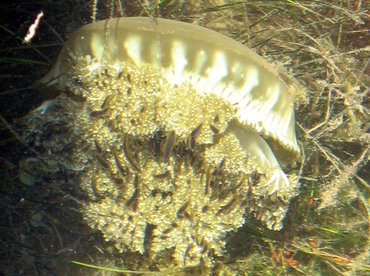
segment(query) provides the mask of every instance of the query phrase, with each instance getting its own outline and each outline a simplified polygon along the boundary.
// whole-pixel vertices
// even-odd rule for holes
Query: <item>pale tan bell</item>
[[[105,20],[86,25],[74,32],[65,44],[52,70],[40,82],[44,84],[55,85],[62,90],[67,86],[66,82],[72,77],[71,68],[79,57],[88,57],[95,62],[85,71],[90,72],[98,70],[100,65],[117,65],[117,71],[120,63],[132,64],[138,67],[148,65],[160,68],[167,81],[174,86],[189,83],[201,94],[215,94],[237,107],[238,122],[231,124],[229,128],[233,132],[248,155],[253,158],[256,164],[265,171],[272,171],[267,190],[269,195],[290,186],[289,180],[281,168],[273,152],[262,136],[271,138],[294,156],[299,152],[295,130],[295,121],[292,90],[265,60],[245,46],[223,35],[212,30],[191,24],[169,20],[138,17],[118,18]]]

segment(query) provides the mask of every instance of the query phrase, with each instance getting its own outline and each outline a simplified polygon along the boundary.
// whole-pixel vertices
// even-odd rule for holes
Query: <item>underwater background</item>
[[[0,217],[0,272],[6,275],[99,275],[121,273],[148,273],[164,275],[346,275],[366,275],[369,271],[369,127],[369,8],[365,1],[136,1],[21,1],[4,4],[0,22],[1,39],[0,44]],[[49,70],[69,34],[83,25],[97,20],[121,16],[148,16],[165,18],[193,23],[218,31],[248,46],[272,63],[301,89],[296,96],[296,128],[302,154],[300,160],[291,170],[298,173],[300,185],[299,194],[292,200],[281,231],[268,230],[252,217],[247,216],[245,225],[227,235],[225,256],[217,258],[215,267],[171,268],[159,272],[139,254],[119,253],[111,243],[104,240],[101,233],[90,228],[83,219],[80,202],[85,199],[77,187],[66,180],[56,185],[48,185],[48,176],[41,173],[43,169],[37,166],[31,171],[24,171],[24,161],[37,155],[38,147],[30,147],[17,123],[32,110],[48,99],[55,98],[59,92],[32,88],[33,84]],[[22,43],[27,31],[41,9],[44,13],[36,35],[30,44]]]

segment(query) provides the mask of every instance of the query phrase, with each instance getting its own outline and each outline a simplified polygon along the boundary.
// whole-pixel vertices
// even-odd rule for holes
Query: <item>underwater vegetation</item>
[[[85,6],[82,0],[75,8],[96,19],[120,16],[164,17],[208,27],[251,47],[270,62],[263,61],[250,50],[242,65],[236,65],[239,43],[220,35],[221,43],[208,47],[205,42],[216,33],[204,31],[204,40],[191,37],[198,27],[189,25],[190,44],[181,39],[182,30],[176,30],[177,40],[168,39],[173,33],[156,29],[157,24],[166,30],[167,22],[150,20],[145,32],[127,21],[121,28],[118,20],[102,21],[106,25],[93,30],[101,35],[90,38],[89,30],[100,23],[78,27],[91,20],[70,20],[68,39],[52,70],[41,80],[42,88],[32,92],[43,99],[34,103],[26,116],[1,114],[1,122],[12,140],[2,139],[2,145],[16,145],[18,149],[5,149],[1,164],[3,224],[1,253],[16,264],[19,254],[23,263],[39,272],[87,274],[96,271],[179,274],[318,275],[322,274],[368,273],[369,181],[367,165],[369,157],[368,72],[366,28],[369,18],[361,1],[320,3],[315,1],[183,1],[170,1],[121,5],[121,1],[96,1]],[[115,51],[116,33],[126,33],[135,29],[128,37],[118,39],[124,56],[120,58]],[[256,76],[252,66],[258,67],[261,81],[254,90],[245,84]],[[10,267],[4,263],[1,271],[21,271],[16,266]],[[232,69],[233,82],[225,81],[225,74]],[[14,97],[15,93],[8,89],[0,97]],[[203,60],[199,50],[203,47],[209,50]],[[204,89],[212,82],[212,93]],[[45,71],[30,80],[40,79]]]

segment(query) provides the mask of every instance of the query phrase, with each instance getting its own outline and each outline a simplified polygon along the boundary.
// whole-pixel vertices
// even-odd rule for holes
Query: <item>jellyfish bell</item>
[[[271,138],[293,156],[297,156],[299,149],[296,138],[294,108],[292,90],[269,63],[247,47],[226,36],[206,28],[187,23],[158,18],[131,17],[104,20],[85,25],[73,33],[66,42],[55,64],[48,74],[39,81],[44,84],[54,85],[63,90],[72,76],[72,67],[83,57],[91,60],[91,64],[84,69],[85,74],[91,74],[105,64],[116,65],[118,71],[122,62],[138,67],[145,66],[154,66],[160,69],[163,76],[172,86],[190,83],[199,94],[214,94],[236,107],[238,124],[229,129],[234,132],[249,155],[254,157],[259,166],[266,168],[272,168],[278,176],[270,183],[274,191],[289,184],[289,181],[280,167],[271,149],[262,137]],[[259,134],[250,135],[254,131]]]

